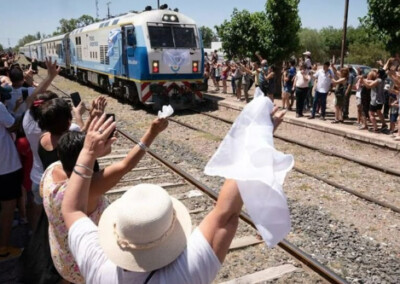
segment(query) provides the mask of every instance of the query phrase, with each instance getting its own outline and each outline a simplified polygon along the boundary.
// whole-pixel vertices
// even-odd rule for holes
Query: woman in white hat
[[[116,124],[102,116],[100,119],[96,118],[91,124],[82,150],[76,164],[84,166],[75,166],[67,187],[62,205],[62,213],[68,230],[68,240],[70,249],[87,283],[147,283],[151,277],[150,283],[210,283],[215,277],[226,255],[237,228],[239,215],[243,204],[235,181],[227,180],[221,190],[216,206],[192,233],[190,216],[184,205],[179,201],[169,196],[167,192],[158,186],[152,185],[139,185],[132,188],[107,208],[101,217],[98,228],[87,216],[87,210],[92,171],[96,158],[109,149],[114,140],[108,138]]]

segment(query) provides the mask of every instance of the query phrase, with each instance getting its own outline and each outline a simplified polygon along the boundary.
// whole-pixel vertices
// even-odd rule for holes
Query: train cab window
[[[195,35],[194,30],[194,28],[178,27],[173,27],[173,31],[175,42],[175,47],[180,48],[197,48],[197,44]]]
[[[133,29],[128,29],[127,32],[127,44],[130,46],[134,47],[136,45],[136,41],[135,30]]]
[[[104,24],[103,26],[105,27],[108,26],[110,22],[109,21],[105,23]]]
[[[172,30],[170,26],[161,26],[163,27],[157,26],[148,26],[150,41],[152,49],[153,48],[172,48],[174,47],[174,43],[173,39]]]
[[[119,21],[119,19],[117,19],[113,21],[112,24],[112,25],[116,25]]]

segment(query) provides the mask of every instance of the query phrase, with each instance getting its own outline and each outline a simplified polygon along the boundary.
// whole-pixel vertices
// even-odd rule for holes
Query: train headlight
[[[177,16],[175,15],[166,14],[162,17],[162,21],[167,22],[179,22],[179,20]]]
[[[152,72],[155,73],[159,73],[159,61],[153,61],[152,64]]]
[[[199,65],[198,61],[193,61],[192,64],[192,72],[194,73],[198,73],[199,71]]]

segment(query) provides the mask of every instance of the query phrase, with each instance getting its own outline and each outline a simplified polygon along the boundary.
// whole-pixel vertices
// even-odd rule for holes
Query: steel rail
[[[322,264],[300,249],[285,239],[277,245],[281,248],[318,274],[324,279],[330,283],[348,283],[347,281]],[[206,194],[211,198],[216,201],[218,197],[217,193],[201,182],[196,179],[188,173],[184,171],[170,162],[167,161],[150,149],[148,149],[147,153],[182,177],[194,186]],[[253,222],[251,220],[248,214],[242,211],[239,217],[245,222],[254,228],[257,229]],[[131,136],[123,130],[117,130],[120,134],[132,142],[137,144],[139,141]]]
[[[300,173],[304,174],[311,177],[323,182],[331,186],[349,193],[354,195],[369,202],[376,204],[382,207],[387,208],[397,213],[400,213],[400,208],[386,202],[382,201],[352,189],[345,186],[329,180],[318,175],[312,173],[304,169],[294,166],[293,169]],[[212,134],[208,132],[193,126],[172,118],[169,118],[169,120],[188,128],[196,131],[201,132],[215,136],[222,140],[223,138]]]
[[[274,134],[275,137],[286,142],[299,145],[300,146],[305,147],[309,149],[317,151],[323,154],[333,156],[347,160],[364,166],[370,168],[392,175],[400,177],[400,170],[397,170],[373,164],[364,160],[344,154],[337,153],[320,147],[311,145],[294,139],[288,138],[278,134]],[[203,113],[195,110],[191,109],[191,111],[222,121],[229,124],[233,124],[233,121],[226,119],[210,114]]]

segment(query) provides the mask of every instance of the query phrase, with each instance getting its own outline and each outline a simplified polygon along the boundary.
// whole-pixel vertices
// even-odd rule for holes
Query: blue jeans
[[[320,105],[321,109],[321,116],[324,117],[325,117],[326,109],[326,105],[327,93],[321,93],[317,91],[316,90],[313,103],[312,116],[313,117],[315,117],[315,115],[317,108],[318,104]]]

